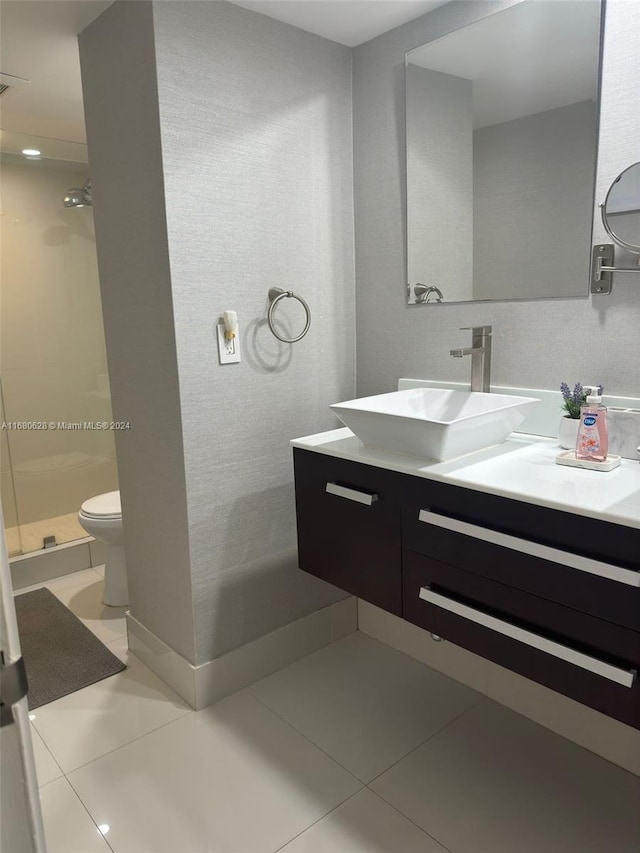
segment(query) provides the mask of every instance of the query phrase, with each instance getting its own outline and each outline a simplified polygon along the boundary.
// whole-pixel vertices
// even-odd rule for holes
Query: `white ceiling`
[[[8,89],[1,97],[3,129],[16,132],[77,142],[85,142],[85,136],[77,34],[111,4],[112,0],[2,0],[0,11],[2,27],[0,39],[1,72],[31,80],[30,84]]]
[[[0,149],[3,154],[13,154],[20,155],[25,148],[34,148],[40,151],[42,160],[48,160],[65,161],[71,163],[88,163],[87,144],[74,142],[48,137],[43,137],[33,134],[23,134],[5,130],[0,130]]]
[[[2,27],[0,46],[2,61],[1,72],[30,80],[30,84],[8,89],[2,96],[2,128],[8,131],[76,142],[86,142],[77,41],[77,34],[109,6],[113,0],[2,0],[0,11]],[[350,46],[361,43],[444,4],[448,0],[246,0],[237,4],[319,35]]]
[[[230,0],[236,4],[348,46],[356,46],[445,4],[449,0]]]

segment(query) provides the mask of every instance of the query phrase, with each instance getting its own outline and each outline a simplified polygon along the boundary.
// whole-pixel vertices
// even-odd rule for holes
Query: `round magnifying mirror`
[[[632,252],[640,255],[640,161],[625,169],[613,182],[601,207],[603,224],[611,238],[619,245]]]

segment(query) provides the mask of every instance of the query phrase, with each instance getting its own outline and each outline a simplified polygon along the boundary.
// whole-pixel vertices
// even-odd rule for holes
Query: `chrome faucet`
[[[472,346],[468,348],[450,350],[450,355],[458,358],[471,354],[471,391],[490,392],[490,385],[492,326],[481,326],[479,327],[462,327],[463,330],[472,330]]]

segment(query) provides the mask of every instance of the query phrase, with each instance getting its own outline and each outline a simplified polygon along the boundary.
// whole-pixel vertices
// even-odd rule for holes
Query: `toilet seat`
[[[103,603],[108,606],[127,607],[129,602],[127,569],[124,545],[123,521],[119,491],[113,491],[92,497],[83,503],[78,514],[78,522],[90,536],[107,546],[105,557]]]
[[[121,510],[120,491],[114,491],[90,498],[83,503],[80,510],[81,514],[89,518],[104,519],[112,519],[121,518],[122,514]]]

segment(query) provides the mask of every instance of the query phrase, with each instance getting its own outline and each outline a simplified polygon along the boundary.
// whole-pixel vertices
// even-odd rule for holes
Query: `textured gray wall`
[[[153,5],[168,236],[181,396],[197,662],[206,661],[345,595],[297,570],[291,438],[335,426],[328,404],[354,396],[355,382],[351,94],[351,50],[228,3],[159,2]],[[278,343],[266,327],[267,292],[274,285],[300,292],[312,309],[312,326],[305,339],[293,345]],[[217,318],[225,308],[238,311],[243,359],[240,364],[219,366],[214,330]],[[301,307],[288,301],[277,309],[291,336],[302,329]]]
[[[129,572],[130,602],[133,615],[180,653],[193,661],[195,653],[181,414],[164,202],[151,3],[122,1],[107,9],[80,37],[80,49],[100,279],[114,419],[131,422],[131,430],[115,433]]]
[[[438,285],[447,301],[460,301],[472,298],[473,270],[473,166],[472,81],[416,66],[410,65],[406,69],[407,91],[407,175],[408,280],[412,287],[416,282]]]
[[[474,217],[473,246],[473,296],[478,299],[583,296],[587,292],[590,258],[594,170],[596,150],[597,111],[593,100],[577,103],[476,130],[473,139],[473,195]],[[541,250],[553,274],[541,274],[540,263]]]
[[[80,38],[104,313],[115,419],[132,421],[132,431],[117,435],[134,616],[191,661],[203,662],[339,598],[342,593],[296,570],[290,437],[335,426],[327,404],[352,396],[354,384],[354,301],[351,106],[351,50],[226,3],[138,2],[112,5]],[[494,383],[552,387],[562,380],[603,381],[613,393],[636,392],[639,306],[637,283],[619,275],[612,298],[451,306],[407,307],[404,235],[404,51],[511,4],[510,0],[450,4],[354,50],[354,109],[359,393],[392,389],[400,375],[467,379],[469,366],[448,358],[448,348],[468,339],[458,325],[494,323]],[[597,199],[623,167],[640,158],[639,106],[630,88],[640,75],[636,50],[639,4],[609,0]],[[292,347],[277,343],[265,327],[268,288],[277,285],[299,291],[311,304],[314,324],[306,339]],[[239,311],[244,359],[240,365],[218,366],[214,328],[219,313],[229,308]],[[282,320],[293,333],[303,320],[293,305],[285,305]]]
[[[134,616],[192,662],[200,664],[342,597],[344,593],[297,570],[291,438],[336,425],[328,404],[354,395],[355,381],[351,85],[351,50],[227,3],[117,2],[82,36],[82,65],[113,396],[114,416],[132,421],[135,428],[117,438]],[[297,291],[309,302],[314,316],[309,334],[295,346],[279,343],[266,328],[267,292],[273,285]],[[241,364],[219,365],[214,326],[226,308],[238,311],[243,359]],[[288,302],[277,311],[282,333],[293,335],[304,319],[298,306]]]
[[[638,394],[640,353],[640,293],[636,276],[614,275],[614,293],[609,297],[523,302],[470,303],[458,305],[407,306],[406,302],[405,209],[404,52],[513,4],[510,0],[500,1],[453,2],[354,49],[354,163],[355,191],[358,395],[394,390],[400,375],[452,381],[469,381],[469,360],[449,358],[449,348],[468,343],[470,333],[458,331],[461,326],[492,324],[494,329],[493,383],[526,387],[555,388],[561,380],[602,381],[610,392],[622,395]],[[603,200],[610,182],[628,165],[640,159],[640,103],[636,97],[640,66],[637,48],[640,25],[640,5],[633,0],[609,0],[607,7],[596,201]],[[594,228],[595,239],[602,240],[605,233],[598,219]],[[630,260],[620,249],[616,260],[623,265]],[[552,270],[546,271],[541,257],[541,274],[554,275]]]

